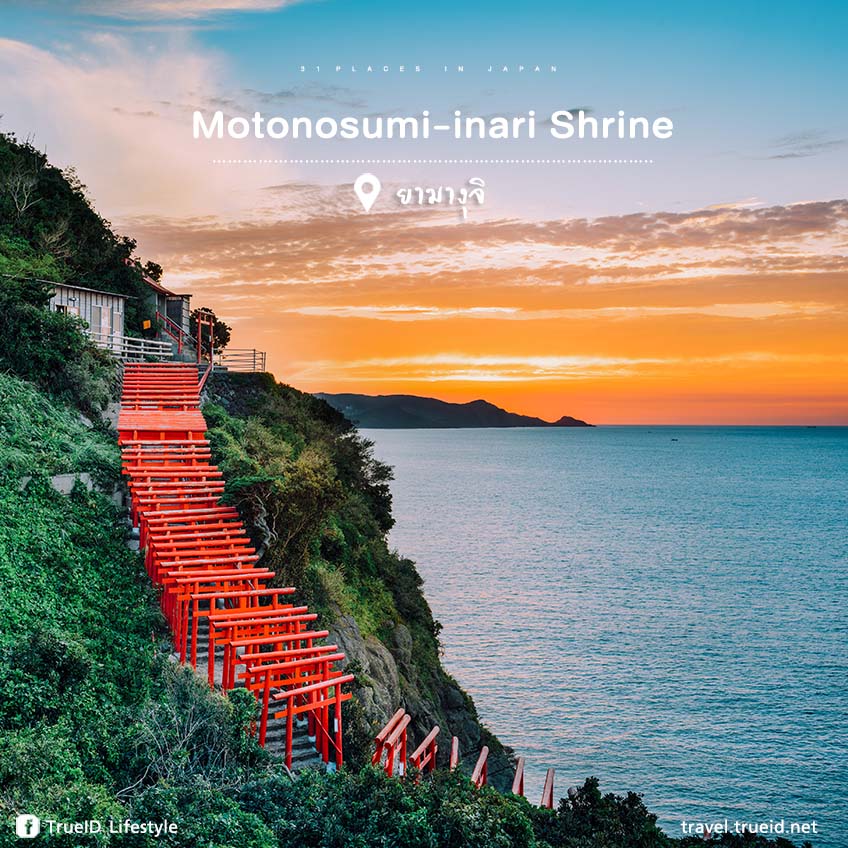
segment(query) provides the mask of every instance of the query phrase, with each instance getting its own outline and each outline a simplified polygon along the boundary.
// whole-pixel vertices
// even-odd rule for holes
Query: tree
[[[161,265],[152,261],[147,261],[142,269],[144,274],[151,279],[157,282],[161,280],[164,270]]]
[[[114,364],[107,353],[95,347],[84,333],[80,319],[47,309],[51,285],[36,279],[9,278],[0,282],[0,370],[9,371],[35,383],[55,396],[71,400],[88,415],[97,415],[111,399],[115,376]]]
[[[127,295],[125,325],[128,330],[140,329],[144,317],[146,289],[142,276],[144,270],[139,259],[134,258],[135,242],[114,232],[109,223],[92,208],[85,186],[72,168],[62,170],[50,164],[45,154],[34,147],[30,141],[18,141],[11,133],[0,133],[0,273],[70,282],[76,285]],[[148,266],[146,270],[156,272],[155,266]]]
[[[192,311],[190,318],[190,333],[193,338],[197,339],[198,321],[198,316],[202,314],[206,319],[210,317],[214,323],[212,336],[215,351],[220,353],[227,345],[231,338],[231,327],[218,319],[212,309],[202,307]],[[203,326],[202,352],[208,356],[211,352],[209,346],[209,333],[208,326]]]
[[[41,171],[46,167],[46,160],[42,155],[38,155],[30,144],[25,149],[27,155],[16,158],[12,166],[5,171],[0,182],[0,189],[11,198],[17,217],[22,216],[26,211],[39,202],[38,189]]]

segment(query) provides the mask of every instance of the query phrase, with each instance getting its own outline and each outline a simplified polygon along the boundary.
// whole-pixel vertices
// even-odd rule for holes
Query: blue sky
[[[848,198],[847,5],[843,3],[306,2],[286,4],[273,0],[68,0],[3,4],[0,20],[0,129],[32,138],[59,165],[76,167],[100,213],[138,240],[140,255],[163,264],[168,285],[191,292],[235,326],[235,345],[266,348],[272,370],[307,390],[408,391],[462,401],[484,396],[511,409],[556,417],[564,410],[599,422],[844,422]],[[194,140],[192,111],[295,116],[450,113],[510,115],[578,107],[603,115],[670,116],[676,129],[670,141],[553,141],[544,127],[535,141],[319,141]],[[472,176],[485,179],[486,202],[465,219],[453,208],[401,206],[398,186],[462,186]],[[548,158],[653,160],[649,164],[391,164],[266,162],[307,158]],[[383,181],[383,192],[366,215],[351,188],[366,167]],[[518,64],[557,65],[557,73],[515,73]],[[366,74],[368,62],[391,71]],[[510,73],[486,72],[507,63]]]
[[[450,111],[455,107],[482,114],[513,114],[534,108],[541,117],[555,109],[587,105],[598,114],[668,114],[675,122],[675,138],[667,142],[557,144],[543,137],[531,144],[464,146],[462,150],[435,142],[412,151],[347,145],[294,146],[281,155],[554,156],[655,158],[652,169],[569,169],[567,202],[544,193],[551,176],[534,168],[499,172],[503,200],[517,214],[533,215],[552,204],[566,214],[605,214],[649,207],[687,207],[752,199],[782,203],[846,193],[838,164],[845,159],[848,62],[843,42],[848,9],[843,3],[675,3],[567,2],[483,3],[303,2],[270,9],[225,11],[228,0],[134,0],[123,2],[66,2],[6,5],[0,34],[61,55],[78,50],[89,53],[91,33],[106,32],[128,40],[140,55],[173,45],[208,56],[219,72],[205,93],[249,103],[240,90],[315,92],[332,85],[348,90],[342,98],[365,104],[358,109],[328,100],[305,98],[268,111],[319,113]],[[557,64],[557,74],[486,73],[489,64]],[[393,66],[390,74],[351,74],[347,66],[369,64]],[[399,75],[396,66],[422,64],[424,73]],[[239,5],[273,6],[273,0],[229,0]],[[466,66],[463,75],[439,71],[444,64]],[[336,178],[331,174],[307,171],[297,175],[309,179]],[[297,73],[299,64],[322,65],[322,72]],[[458,179],[455,169],[441,168],[436,176]]]

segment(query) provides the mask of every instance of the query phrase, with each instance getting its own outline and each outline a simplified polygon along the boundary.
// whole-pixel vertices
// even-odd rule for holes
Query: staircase
[[[320,769],[325,766],[315,746],[315,739],[310,739],[307,732],[308,721],[304,719],[294,721],[294,728],[290,770],[295,773],[304,768]],[[286,737],[286,721],[269,716],[267,733],[264,747],[270,754],[286,759],[285,741]],[[205,670],[208,666],[209,646],[209,618],[201,615],[198,619],[198,641],[196,653],[196,668]],[[214,677],[216,687],[220,688],[222,680],[223,666],[223,649],[218,649],[216,653]],[[190,616],[188,645],[190,653],[192,628]],[[236,688],[244,688],[244,682],[237,679]],[[179,653],[175,650],[172,655],[175,660],[179,660]]]
[[[225,485],[220,470],[212,463],[205,422],[200,411],[200,390],[210,368],[200,380],[197,365],[174,363],[128,363],[125,368],[121,406],[117,423],[124,471],[131,500],[131,517],[151,580],[160,592],[160,604],[173,634],[174,658],[206,674],[209,684],[225,693],[231,688],[248,688],[258,700],[255,728],[259,743],[283,758],[290,769],[313,767],[336,768],[342,764],[342,704],[352,696],[342,688],[354,679],[334,667],[345,658],[335,645],[322,644],[329,632],[315,629],[316,614],[289,602],[295,588],[268,585],[276,574],[262,567],[236,510],[219,502]]]
[[[193,362],[197,360],[196,340],[183,330],[181,326],[170,318],[157,310],[155,317],[159,327],[158,337],[161,341],[170,343],[172,351],[171,359],[176,362]]]

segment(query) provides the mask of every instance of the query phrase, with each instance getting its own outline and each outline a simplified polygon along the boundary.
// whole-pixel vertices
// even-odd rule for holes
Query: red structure
[[[224,692],[241,685],[256,696],[258,741],[265,746],[270,721],[284,722],[284,756],[291,767],[295,722],[305,722],[309,738],[324,763],[342,766],[342,704],[352,696],[343,689],[354,677],[335,668],[345,658],[336,645],[321,644],[329,632],[315,628],[316,615],[289,600],[295,588],[268,586],[275,573],[259,566],[259,559],[236,509],[219,503],[225,485],[221,471],[213,464],[199,397],[210,370],[199,380],[196,365],[141,363],[126,366],[118,427],[123,467],[131,498],[131,517],[137,529],[147,571],[159,592],[162,611],[172,631],[174,651],[195,668],[202,653],[206,654],[206,673],[211,686],[219,685]],[[407,735],[411,717],[400,708],[375,738],[374,763],[391,775],[404,775],[409,760],[421,776],[436,768],[439,727],[435,726],[407,758]],[[488,749],[482,747],[470,778],[478,788],[488,784]],[[554,807],[554,769],[548,769],[540,806]],[[524,758],[519,758],[511,791],[524,793]],[[459,741],[453,736],[449,761],[451,770],[459,767]]]
[[[256,696],[259,743],[265,745],[269,719],[285,721],[285,759],[291,767],[294,717],[305,717],[309,738],[325,763],[342,766],[342,704],[352,696],[342,688],[354,679],[334,667],[345,658],[335,645],[317,644],[329,633],[314,628],[316,615],[288,601],[295,588],[267,586],[276,573],[259,566],[257,555],[236,510],[219,502],[225,484],[220,470],[213,465],[199,395],[210,369],[199,382],[196,365],[144,363],[126,365],[118,427],[124,472],[131,498],[131,517],[137,529],[147,571],[160,593],[160,605],[172,631],[174,648],[181,660],[196,667],[200,653],[205,650],[209,683],[225,691],[243,685]]]
[[[203,327],[208,328],[208,360],[210,363],[214,362],[214,337],[215,319],[212,313],[207,310],[202,309],[197,311],[196,315],[197,333],[196,343],[197,353],[197,362],[200,363],[207,354],[203,347]]]
[[[403,709],[399,709],[375,738],[375,751],[371,764],[383,767],[388,775],[402,775],[406,772],[407,731],[411,718]],[[438,749],[437,740],[440,728],[435,726],[410,756],[409,760],[419,773],[417,779],[435,770]],[[470,777],[471,782],[478,789],[488,784],[488,767],[489,747],[482,746]],[[547,770],[540,806],[550,809],[554,809],[554,769]],[[525,757],[519,757],[516,763],[516,769],[510,792],[516,795],[524,795],[525,768]],[[460,764],[459,739],[453,735],[449,757],[449,769],[453,772]]]
[[[430,773],[436,769],[436,758],[438,750],[437,739],[440,729],[437,724],[424,739],[418,747],[413,753],[410,758],[414,766],[422,773]]]
[[[483,746],[481,750],[471,776],[472,783],[478,788],[487,785],[488,777],[488,758],[489,750],[487,746]]]
[[[553,768],[549,768],[546,774],[540,806],[549,809],[554,809],[554,779],[555,771]]]
[[[460,758],[459,751],[459,742],[458,737],[454,736],[452,738],[449,762],[449,767],[451,771],[458,767]]]
[[[393,715],[385,726],[375,737],[375,753],[372,758],[372,765],[382,766],[385,754],[385,769],[387,774],[391,776],[396,774],[401,775],[405,774],[407,761],[407,729],[411,719],[402,707]]]
[[[516,764],[516,770],[511,790],[512,794],[524,796],[524,775],[525,757],[519,757]]]

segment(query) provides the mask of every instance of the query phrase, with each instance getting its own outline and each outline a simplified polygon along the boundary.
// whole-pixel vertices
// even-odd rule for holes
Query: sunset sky
[[[0,14],[0,129],[33,139],[57,165],[75,166],[99,211],[138,243],[139,256],[164,265],[166,286],[194,294],[194,305],[209,305],[234,328],[233,346],[265,349],[277,378],[306,390],[422,394],[460,402],[482,397],[515,411],[555,418],[567,413],[598,423],[848,423],[848,112],[845,5],[797,3],[499,3],[280,2],[276,0],[67,0],[3,4]],[[521,115],[534,108],[542,131],[535,141],[212,141],[192,139],[192,111],[231,115],[340,116],[434,114]],[[675,121],[672,140],[552,140],[543,121],[553,110],[583,107],[592,115],[666,115]],[[486,201],[463,218],[454,207],[401,206],[394,192],[407,186],[463,186],[471,176],[486,180]],[[356,163],[243,162],[304,159],[637,159],[622,164]],[[364,213],[351,188],[364,170],[379,175],[384,189],[370,214]]]

